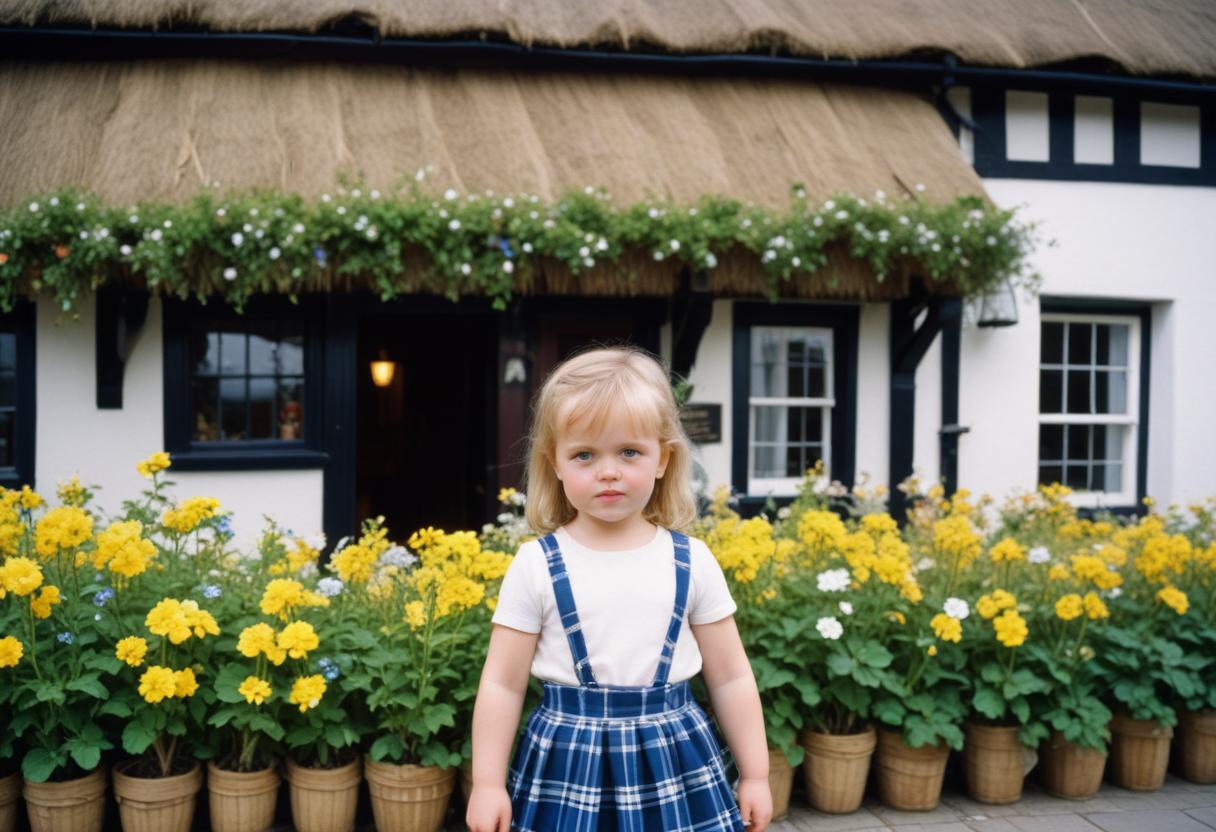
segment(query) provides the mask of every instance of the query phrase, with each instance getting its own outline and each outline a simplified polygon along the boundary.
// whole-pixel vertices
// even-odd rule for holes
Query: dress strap
[[[673,530],[670,532],[674,547],[676,576],[676,593],[673,613],[653,684],[657,686],[666,685],[668,681],[675,647],[678,640],[687,604],[690,581],[690,556],[689,539],[684,533]]]
[[[541,538],[540,542],[546,557],[562,625],[567,637],[574,663],[575,671],[581,684],[590,687],[599,687],[593,674],[566,567],[555,535],[551,533]]]

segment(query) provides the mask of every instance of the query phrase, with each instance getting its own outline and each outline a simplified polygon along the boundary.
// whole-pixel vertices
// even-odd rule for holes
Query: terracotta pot
[[[856,811],[862,802],[871,758],[876,744],[876,731],[872,726],[862,733],[847,735],[834,735],[805,731],[800,734],[798,741],[807,753],[802,766],[808,800],[815,809],[826,813],[841,814]]]
[[[1163,784],[1169,761],[1170,743],[1174,730],[1154,720],[1135,720],[1123,714],[1116,714],[1111,723],[1110,779],[1117,785],[1130,790],[1141,791],[1151,791],[1159,789]]]
[[[1100,788],[1108,754],[1084,747],[1068,740],[1058,730],[1046,741],[1040,745],[1040,781],[1046,791],[1058,797],[1070,799],[1087,799],[1093,797]]]
[[[794,768],[790,763],[783,751],[769,748],[769,782],[773,805],[773,820],[780,820],[788,816],[790,797],[794,774]]]
[[[23,781],[23,793],[29,817],[31,832],[57,832],[62,829],[74,832],[100,832],[103,826],[106,785],[106,775],[103,767],[99,767],[85,777],[69,781],[37,783],[27,780]]]
[[[881,730],[879,734],[876,761],[877,780],[880,801],[893,809],[908,811],[928,811],[936,808],[939,802],[950,748],[944,743],[913,748],[907,745],[898,731]]]
[[[368,781],[376,832],[438,832],[442,829],[451,793],[455,787],[456,769],[433,766],[399,765],[377,762],[365,757],[365,773]]]
[[[121,768],[115,768],[113,790],[118,804],[122,828],[126,832],[189,832],[194,817],[197,795],[203,784],[204,778],[202,766],[196,762],[189,772],[179,775],[151,778],[130,776]]]
[[[20,773],[14,773],[0,778],[0,832],[11,832],[15,829],[18,810],[18,802],[21,796],[22,786],[22,781]]]
[[[357,758],[342,768],[330,769],[300,767],[290,759],[286,760],[285,777],[288,781],[293,823],[298,832],[350,832],[354,828],[361,773],[361,760]]]
[[[1180,710],[1178,730],[1174,740],[1174,748],[1177,759],[1177,771],[1182,777],[1195,783],[1206,784],[1216,783],[1216,709],[1206,709],[1197,711]]]
[[[212,832],[265,832],[273,823],[280,781],[278,770],[275,766],[256,772],[234,772],[218,768],[212,760],[208,765],[207,781],[209,796],[210,820]]]
[[[1021,796],[1025,776],[1034,766],[1037,756],[1033,749],[1028,749],[1017,739],[1017,727],[983,725],[968,723],[965,727],[964,768],[968,791],[977,801],[994,804],[1015,803]]]

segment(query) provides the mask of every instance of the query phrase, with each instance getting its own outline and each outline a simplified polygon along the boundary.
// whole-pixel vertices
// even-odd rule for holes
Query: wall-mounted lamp
[[[373,360],[370,364],[370,369],[373,382],[377,387],[387,387],[392,383],[396,368],[396,362],[388,359],[386,352],[381,349],[378,360]]]

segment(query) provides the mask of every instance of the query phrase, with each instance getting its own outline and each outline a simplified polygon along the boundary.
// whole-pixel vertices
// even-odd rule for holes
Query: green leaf
[[[122,745],[125,752],[134,755],[140,755],[156,741],[156,732],[152,731],[142,720],[131,720],[125,727],[122,734]]]
[[[50,702],[61,705],[66,701],[66,696],[62,688],[59,684],[49,681],[45,681],[36,684],[34,687],[36,697],[39,702]]]
[[[125,718],[130,716],[132,712],[130,705],[124,700],[111,698],[102,704],[98,711],[99,715],[109,715],[121,718]]]
[[[877,642],[870,641],[854,654],[856,659],[872,668],[883,669],[889,666],[893,660],[893,656],[890,651]]]
[[[991,719],[998,719],[1005,715],[1005,702],[993,688],[985,686],[978,689],[973,697],[972,704],[976,711]]]
[[[828,656],[826,664],[831,675],[840,676],[850,676],[855,666],[855,660],[846,654],[837,652],[833,652]]]
[[[455,726],[455,708],[447,704],[441,704],[426,707],[423,712],[423,718],[429,730],[433,733],[437,733],[442,726]]]
[[[62,763],[66,762],[66,756],[61,753],[55,753],[43,748],[34,748],[27,752],[22,761],[22,773],[25,778],[38,783],[45,782]]]
[[[400,759],[405,749],[404,744],[400,737],[394,734],[390,734],[381,737],[372,744],[369,753],[373,760],[377,762]]]
[[[101,755],[101,749],[95,745],[83,743],[70,743],[69,750],[72,758],[80,768],[86,771],[91,771],[99,764]]]
[[[97,674],[87,674],[69,681],[65,686],[67,690],[83,692],[95,698],[102,699],[107,699],[109,695],[107,688],[101,683]]]

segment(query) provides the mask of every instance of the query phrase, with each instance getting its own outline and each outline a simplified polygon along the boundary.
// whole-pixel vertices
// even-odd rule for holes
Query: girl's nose
[[[607,464],[600,467],[599,472],[599,479],[618,479],[620,475],[619,468],[615,465]]]

